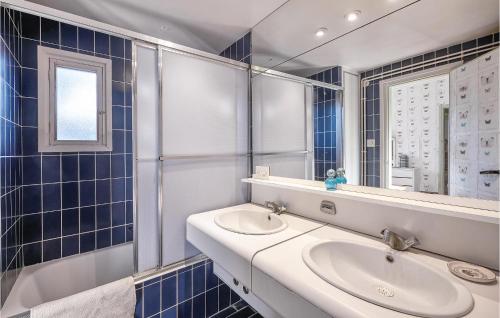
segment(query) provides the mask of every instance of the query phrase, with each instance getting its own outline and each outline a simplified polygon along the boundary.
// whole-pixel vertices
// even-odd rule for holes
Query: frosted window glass
[[[63,67],[56,67],[56,74],[56,139],[59,140],[74,140],[97,141],[97,74],[94,72],[72,69]]]

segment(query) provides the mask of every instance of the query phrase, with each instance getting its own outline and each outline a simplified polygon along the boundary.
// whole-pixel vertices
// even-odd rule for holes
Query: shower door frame
[[[136,196],[138,187],[136,169],[137,162],[136,157],[137,153],[136,142],[137,128],[136,117],[137,107],[133,107],[133,121],[134,165],[134,210],[133,214],[134,218],[134,273],[142,276],[151,274],[160,270],[163,271],[190,261],[190,259],[182,260],[176,263],[163,265],[163,213],[162,209],[163,203],[163,177],[162,171],[163,167],[162,162],[171,159],[212,159],[234,157],[249,157],[249,162],[247,168],[247,176],[251,175],[252,159],[251,139],[248,140],[247,152],[239,154],[219,154],[209,155],[203,154],[197,155],[175,156],[167,156],[163,154],[162,143],[163,145],[162,134],[163,126],[162,113],[164,105],[163,100],[164,92],[162,83],[165,70],[163,63],[163,51],[184,55],[206,61],[220,64],[249,72],[250,65],[245,63],[232,60],[227,58],[178,45],[171,43],[156,44],[136,39],[132,39],[133,55],[133,104],[136,105],[137,99],[137,65],[136,52],[137,46],[142,46],[156,50],[157,58],[157,69],[159,90],[158,95],[158,146],[159,154],[158,158],[150,158],[158,162],[157,170],[158,186],[157,193],[158,197],[157,208],[158,235],[157,239],[158,245],[158,261],[155,268],[138,273],[138,233],[137,229],[138,219],[137,215],[138,203]],[[249,91],[248,95],[248,114],[247,123],[249,136],[251,136],[251,92]],[[251,194],[250,186],[247,195],[249,199]],[[251,88],[251,84],[248,80],[249,89]],[[194,255],[193,259],[200,259]]]

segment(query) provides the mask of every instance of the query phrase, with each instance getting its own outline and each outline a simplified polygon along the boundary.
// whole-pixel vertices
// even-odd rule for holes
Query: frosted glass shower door
[[[247,188],[240,180],[248,175],[248,71],[229,64],[223,63],[164,49],[162,53],[162,95],[162,132],[161,136],[162,154],[162,265],[167,265],[190,257],[200,253],[185,240],[186,219],[191,214],[243,203],[247,201]]]
[[[270,166],[271,175],[275,176],[304,179],[312,179],[313,155],[312,147],[313,143],[312,94],[312,86],[289,79],[261,74],[252,78],[252,117],[253,127],[252,131],[253,153],[253,170],[257,165]]]
[[[156,268],[159,264],[159,220],[158,215],[159,207],[158,203],[159,155],[159,95],[158,54],[156,48],[135,43],[136,51],[136,83],[135,87],[136,97],[134,111],[136,141],[135,145],[136,193],[136,256],[136,270],[140,272]]]

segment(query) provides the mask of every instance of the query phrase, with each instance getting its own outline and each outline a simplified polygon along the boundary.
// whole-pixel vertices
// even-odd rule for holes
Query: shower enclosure
[[[135,270],[140,273],[173,264],[200,253],[185,240],[185,221],[190,214],[248,202],[248,188],[239,181],[248,176],[250,167],[248,90],[249,82],[247,64],[216,58],[196,50],[188,51],[184,48],[154,46],[137,41],[134,46],[135,62],[135,132],[136,212],[136,232],[135,243],[136,259]]]

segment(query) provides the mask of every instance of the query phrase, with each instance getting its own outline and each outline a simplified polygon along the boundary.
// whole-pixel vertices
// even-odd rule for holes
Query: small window
[[[39,96],[38,135],[40,152],[112,151],[111,84],[111,60],[40,46],[38,46],[38,61],[39,69],[38,78]]]

